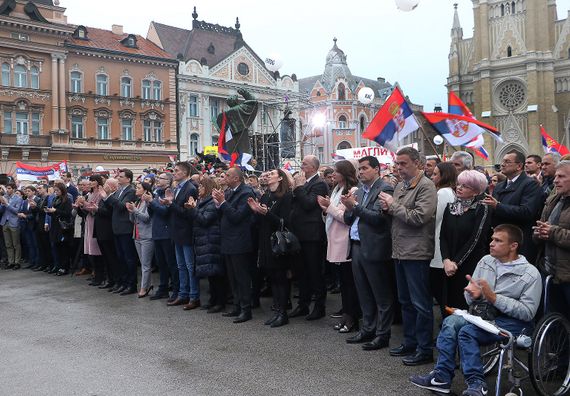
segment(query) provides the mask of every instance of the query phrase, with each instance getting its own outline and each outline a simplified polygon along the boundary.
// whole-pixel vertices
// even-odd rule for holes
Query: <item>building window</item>
[[[9,134],[13,134],[12,113],[10,112],[4,112],[4,126],[3,133]]]
[[[130,119],[123,119],[122,122],[122,139],[125,140],[133,140],[134,136],[133,135],[133,121]]]
[[[511,57],[512,55],[512,49],[509,45],[507,48],[507,57]]]
[[[189,146],[189,153],[192,157],[193,156],[198,152],[199,146],[199,135],[195,133],[193,133],[190,135]]]
[[[501,4],[501,16],[504,16],[505,14],[505,8],[504,4]]]
[[[514,0],[511,4],[511,13],[514,14],[515,12],[515,4]]]
[[[249,69],[248,65],[242,62],[238,64],[238,71],[241,75],[246,76],[249,74]]]
[[[143,123],[143,135],[144,141],[150,142],[151,140],[152,142],[152,122],[147,120],[146,119]]]
[[[153,84],[153,99],[156,100],[161,100],[162,96],[162,85],[160,81],[154,81]]]
[[[32,112],[31,115],[32,127],[31,132],[32,130],[32,135],[37,136],[40,134],[40,113],[34,112]]]
[[[31,82],[30,88],[35,89],[39,89],[39,68],[35,66],[32,66],[30,70],[30,84]]]
[[[98,74],[96,77],[96,94],[100,96],[107,96],[108,94],[108,78],[107,76],[102,74]]]
[[[345,116],[343,115],[342,114],[339,118],[339,128],[343,129],[347,128],[347,120]]]
[[[76,71],[72,71],[74,72],[71,72],[71,92],[76,93],[82,93],[83,89],[82,88],[82,76],[81,72]]]
[[[28,113],[22,112],[17,112],[16,115],[16,133],[19,134],[24,135],[28,135],[29,124]]]
[[[149,100],[151,99],[151,81],[149,80],[143,80],[142,83],[142,99]]]
[[[2,85],[5,86],[9,86],[10,84],[10,66],[8,63],[4,63],[3,62],[1,72],[2,70]]]
[[[25,67],[21,65],[17,65],[14,69],[14,84],[16,87],[25,88],[27,87],[27,72]]]
[[[163,138],[162,133],[163,135],[162,123],[158,121],[155,121],[154,124],[153,129],[154,127],[154,133],[155,141],[158,142],[162,142]]]
[[[11,34],[11,38],[22,41],[29,41],[29,35],[25,33],[12,32]]]
[[[148,142],[162,142],[162,122],[158,121],[144,120],[143,125],[143,130],[144,140]]]
[[[346,100],[346,96],[344,84],[342,84],[342,83],[338,85],[338,100]]]
[[[365,129],[366,125],[366,120],[364,116],[361,116],[360,119],[360,132],[363,133]]]
[[[189,98],[188,116],[191,117],[198,117],[198,97],[195,95],[190,95]]]
[[[346,141],[342,141],[342,142],[338,144],[337,149],[338,150],[348,149],[352,148],[351,144],[350,143]]]
[[[97,138],[101,140],[107,140],[110,138],[109,127],[109,122],[108,118],[98,117],[97,120]]]
[[[71,128],[72,138],[74,138],[79,139],[84,138],[84,128],[83,117],[78,115],[73,115],[71,118]]]
[[[214,98],[213,97],[210,101],[211,118],[212,120],[216,120],[219,113],[219,100]]]
[[[79,29],[78,27],[77,34],[78,38],[84,39],[86,38],[85,29],[81,27]]]
[[[128,98],[132,96],[132,81],[130,77],[122,77],[121,80],[121,95],[122,97],[126,97]]]
[[[324,147],[320,146],[317,149],[317,156],[319,160],[320,163],[323,163],[324,161]]]

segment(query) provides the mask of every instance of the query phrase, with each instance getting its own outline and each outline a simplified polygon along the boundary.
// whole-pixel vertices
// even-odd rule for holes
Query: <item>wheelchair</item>
[[[552,277],[548,276],[545,283],[544,311],[546,315],[537,323],[532,337],[522,334],[516,337],[504,329],[499,329],[504,335],[504,341],[482,348],[481,354],[485,375],[489,374],[498,366],[495,390],[495,395],[500,396],[505,375],[510,387],[505,396],[523,396],[522,382],[528,378],[539,396],[561,396],[570,394],[570,323],[563,315],[556,313],[547,313],[547,302],[548,290]],[[520,356],[527,354],[526,363]]]

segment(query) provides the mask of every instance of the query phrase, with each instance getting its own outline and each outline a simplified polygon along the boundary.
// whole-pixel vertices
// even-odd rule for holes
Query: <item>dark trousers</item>
[[[269,269],[266,271],[270,279],[274,307],[281,312],[285,312],[289,298],[290,289],[289,280],[287,277],[287,269]]]
[[[226,300],[226,280],[224,275],[218,275],[214,276],[208,276],[210,298],[209,303],[210,306],[225,306]]]
[[[50,242],[49,237],[49,232],[44,231],[42,223],[37,226],[42,228],[36,230],[36,237],[38,244],[38,266],[45,267],[52,266],[53,258],[52,258]]]
[[[39,265],[39,251],[37,239],[35,230],[31,228],[26,226],[24,229],[24,239],[25,239],[28,251],[28,261],[30,265],[35,266]]]
[[[445,311],[445,276],[446,278],[445,272],[443,268],[438,268],[430,267],[430,288],[431,292],[438,304],[440,309],[441,318],[442,322],[447,315]]]
[[[121,234],[114,236],[118,259],[119,266],[121,275],[119,279],[120,284],[130,288],[137,288],[137,254],[132,235],[128,234]]]
[[[106,270],[103,256],[99,255],[83,255],[89,263],[90,268],[92,268],[94,272],[94,282],[101,282],[105,281],[108,277]]]
[[[389,340],[391,334],[391,328],[394,316],[393,291],[393,287],[394,274],[392,261],[379,261],[373,262],[365,260],[361,257],[361,245],[352,243],[352,262],[355,287],[357,292],[362,312],[363,320],[362,331],[371,334],[375,334]]]
[[[119,264],[119,260],[117,254],[114,240],[102,240],[98,239],[97,242],[99,247],[102,254],[102,259],[104,267],[104,272],[106,273],[108,282],[114,284],[118,284],[120,276]]]
[[[167,295],[169,290],[169,279],[170,281],[170,286],[172,290],[172,295],[175,299],[178,295],[180,283],[179,282],[179,273],[176,260],[174,244],[171,239],[162,239],[158,240],[154,240],[154,247],[155,245],[154,254],[159,270],[160,283],[156,294],[163,294]]]
[[[4,227],[0,226],[0,261],[8,262],[8,257],[4,239],[3,232],[3,228]]]
[[[59,241],[54,243],[55,250],[57,254],[58,260],[58,268],[60,269],[69,270],[71,265],[71,254],[70,256],[71,248],[71,242],[67,240]]]
[[[299,306],[305,307],[309,307],[313,294],[315,297],[315,307],[324,308],[326,297],[326,288],[324,276],[324,253],[323,242],[318,241],[316,242],[301,242],[301,248],[300,259],[297,268],[297,276],[299,284]]]
[[[361,311],[352,268],[353,264],[352,262],[344,262],[339,265],[334,264],[330,264],[335,267],[332,271],[340,274],[340,285],[343,314],[343,321],[348,325],[357,322],[361,315]]]
[[[251,253],[244,253],[246,254],[224,255],[228,277],[232,290],[234,303],[241,312],[247,313],[251,311],[252,287],[252,280],[251,276],[252,272],[252,257]]]

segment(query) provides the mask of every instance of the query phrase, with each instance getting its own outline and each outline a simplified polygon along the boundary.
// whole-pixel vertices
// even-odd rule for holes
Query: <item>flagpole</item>
[[[419,128],[424,137],[424,138],[429,144],[434,152],[438,157],[441,161],[442,159],[432,141],[432,140],[429,139],[422,126],[419,127],[421,128]]]

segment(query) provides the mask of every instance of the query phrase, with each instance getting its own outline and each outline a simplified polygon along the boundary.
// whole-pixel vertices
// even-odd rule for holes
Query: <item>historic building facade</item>
[[[216,121],[217,115],[227,107],[225,99],[237,93],[238,88],[245,88],[260,101],[259,113],[251,129],[253,157],[268,167],[278,166],[280,162],[279,150],[282,146],[279,134],[284,113],[289,108],[292,112],[291,117],[296,118],[298,113],[299,85],[295,76],[282,76],[267,69],[263,61],[243,39],[238,19],[234,27],[226,27],[197,20],[198,15],[194,7],[192,26],[191,30],[165,25],[153,21],[150,25],[147,38],[155,43],[179,60],[178,83],[178,105],[180,145],[180,159],[194,158],[196,152],[202,152],[205,147],[217,145],[219,133]]]
[[[474,22],[474,34],[472,38],[463,38],[463,33],[456,9],[451,32],[451,47],[449,57],[449,75],[447,83],[448,89],[457,92],[478,119],[496,126],[502,133],[505,143],[499,144],[487,136],[485,145],[489,150],[491,163],[499,162],[505,152],[513,148],[529,153],[543,154],[539,128],[541,124],[555,138],[567,145],[570,116],[570,18],[557,21],[556,0],[518,0],[512,1],[490,0],[473,0]]]
[[[67,24],[65,9],[47,0],[29,2],[6,0],[0,6],[0,63],[2,77],[0,93],[1,159],[0,173],[12,173],[17,161],[40,165],[67,160],[71,169],[77,171],[82,167],[102,165],[107,168],[128,167],[138,170],[150,165],[161,166],[169,161],[169,156],[177,154],[175,73],[178,62],[153,43],[140,36],[124,33],[119,25],[111,31]]]

